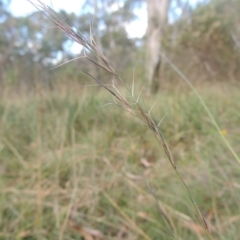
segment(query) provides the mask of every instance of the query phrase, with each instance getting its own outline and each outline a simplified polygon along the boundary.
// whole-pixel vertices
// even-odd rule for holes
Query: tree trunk
[[[98,46],[101,50],[102,52],[102,46],[101,39],[99,35],[99,24],[100,26],[99,21],[99,2],[98,0],[94,0],[94,13],[95,23],[93,27],[94,28],[94,32],[95,40]],[[99,67],[97,65],[96,67],[97,79],[101,79],[101,72]],[[95,59],[97,63],[99,63],[99,59],[97,58]]]
[[[168,12],[169,6],[171,0],[147,0],[148,21],[147,36],[147,41],[146,45],[147,51],[147,61],[146,65],[147,69],[147,75],[149,86],[149,90],[151,93],[155,93],[158,91],[160,83],[160,73],[161,59],[160,55],[161,47],[161,42],[163,34],[164,26],[166,25],[167,21]]]

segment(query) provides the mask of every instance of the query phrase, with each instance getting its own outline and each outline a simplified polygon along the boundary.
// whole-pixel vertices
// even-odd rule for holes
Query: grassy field
[[[205,231],[201,225],[183,188],[176,176],[163,150],[158,144],[151,131],[136,118],[125,111],[112,105],[101,107],[112,99],[103,90],[90,88],[74,89],[39,92],[36,96],[9,93],[1,96],[0,109],[0,240],[21,239],[58,239],[71,240],[82,239],[86,240],[101,239],[167,239],[182,239],[186,240],[207,239]],[[152,112],[153,119],[160,120],[166,114],[160,128],[177,163],[178,168],[189,188],[215,239],[238,240],[240,235],[240,166],[229,151],[214,127],[211,120],[194,94],[188,89],[172,87],[159,92],[158,96],[148,97],[142,94],[147,109],[158,99],[157,103]],[[197,89],[206,102],[222,131],[238,155],[240,155],[240,86],[217,85],[219,86],[202,86]],[[170,223],[171,229],[159,211],[159,207],[153,195],[157,198]]]

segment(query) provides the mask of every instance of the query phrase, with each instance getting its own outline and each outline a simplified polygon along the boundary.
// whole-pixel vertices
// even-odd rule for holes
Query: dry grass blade
[[[106,198],[114,207],[124,218],[130,225],[133,229],[139,233],[143,238],[147,240],[151,240],[151,238],[141,229],[137,226],[135,222],[130,219],[127,214],[123,211],[122,210],[118,205],[109,195],[104,192],[103,193]]]
[[[196,213],[199,218],[202,225],[207,232],[209,238],[213,239],[208,226],[203,217],[195,202],[192,197],[190,192],[186,184],[178,171],[176,166],[175,161],[167,144],[161,132],[157,123],[153,120],[145,109],[140,105],[139,101],[142,89],[137,99],[134,99],[133,92],[127,88],[131,97],[132,102],[129,102],[120,92],[115,86],[113,81],[111,88],[100,80],[95,78],[91,75],[85,71],[83,72],[93,79],[106,90],[114,97],[114,104],[123,108],[134,115],[140,118],[142,122],[144,122],[153,133],[162,147],[170,163],[183,187],[185,190],[188,197],[194,208]],[[91,58],[85,53],[85,56],[93,63],[99,67],[117,77],[117,80],[124,84],[124,83],[112,67],[107,59],[92,38],[86,39],[81,33],[79,34],[75,31],[65,22],[60,20],[56,13],[52,9],[42,2],[43,1],[37,0],[38,4],[34,4],[33,2],[29,0],[30,2],[40,10],[48,17],[62,30],[66,33],[69,38],[76,42],[80,44],[100,61],[97,62]],[[119,208],[108,195],[105,195],[108,200],[117,208]],[[151,239],[143,232],[139,231],[140,234],[146,239]],[[132,220],[130,219],[122,213],[129,222]],[[120,212],[122,211],[118,209]]]

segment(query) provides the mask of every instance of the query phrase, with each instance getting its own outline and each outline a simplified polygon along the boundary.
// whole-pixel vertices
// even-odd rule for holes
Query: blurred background
[[[237,0],[226,1],[222,0],[214,1],[193,0],[189,1],[166,1],[167,6],[157,8],[158,1],[132,1],[53,1],[48,2],[59,14],[61,19],[67,20],[68,24],[81,31],[84,35],[89,36],[90,24],[93,23],[93,32],[96,40],[106,55],[118,69],[119,74],[124,77],[132,74],[134,68],[139,81],[151,81],[149,74],[149,69],[154,68],[153,56],[159,54],[156,48],[165,52],[180,69],[194,81],[200,82],[204,81],[231,82],[237,81],[239,73],[239,34],[239,4]],[[85,80],[78,76],[82,74],[80,68],[94,68],[90,64],[86,65],[84,61],[80,60],[72,62],[54,71],[50,69],[81,55],[82,49],[78,44],[74,43],[63,33],[56,28],[50,28],[55,25],[40,12],[38,12],[28,1],[6,0],[1,2],[1,85],[33,88],[35,81],[53,87],[58,82],[67,80],[68,84],[75,81],[81,83]],[[170,68],[162,63],[160,67],[160,74],[157,81],[163,84],[175,79]],[[156,28],[159,32],[157,36],[153,36]],[[155,51],[151,51],[150,46],[154,46]],[[155,11],[150,11],[152,6]],[[154,24],[154,18],[158,24]]]
[[[205,231],[200,224],[164,153],[151,134],[143,125],[120,109],[110,106],[102,107],[113,100],[82,71],[86,71],[106,83],[111,81],[111,76],[80,56],[84,55],[84,49],[65,35],[42,11],[38,11],[28,0],[0,0],[0,178],[0,239],[132,239],[206,239]],[[239,167],[238,161],[240,138],[240,85],[240,0],[234,0],[80,0],[44,1],[54,10],[60,19],[87,37],[92,33],[96,42],[126,84],[131,87],[134,79],[136,96],[145,85],[142,95],[143,103],[148,110],[156,102],[152,114],[158,121],[164,117],[161,129],[180,170],[211,230],[215,239],[238,239],[240,218]],[[194,93],[179,76],[169,63],[160,53],[164,53],[193,84],[208,106],[223,135],[235,151],[235,158],[230,152],[215,129],[210,118]],[[159,211],[154,198],[147,186],[146,179],[151,185],[171,224],[170,228]],[[121,84],[116,84],[124,94],[128,94]]]

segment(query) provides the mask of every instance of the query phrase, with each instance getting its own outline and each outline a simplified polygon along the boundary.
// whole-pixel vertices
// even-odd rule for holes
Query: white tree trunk
[[[152,93],[158,92],[160,78],[159,74],[161,57],[160,58],[161,43],[163,32],[164,26],[166,25],[167,21],[168,12],[169,6],[171,0],[147,0],[148,21],[147,36],[146,51],[147,49],[147,61],[146,65],[147,69],[147,76],[149,84],[149,88]]]

